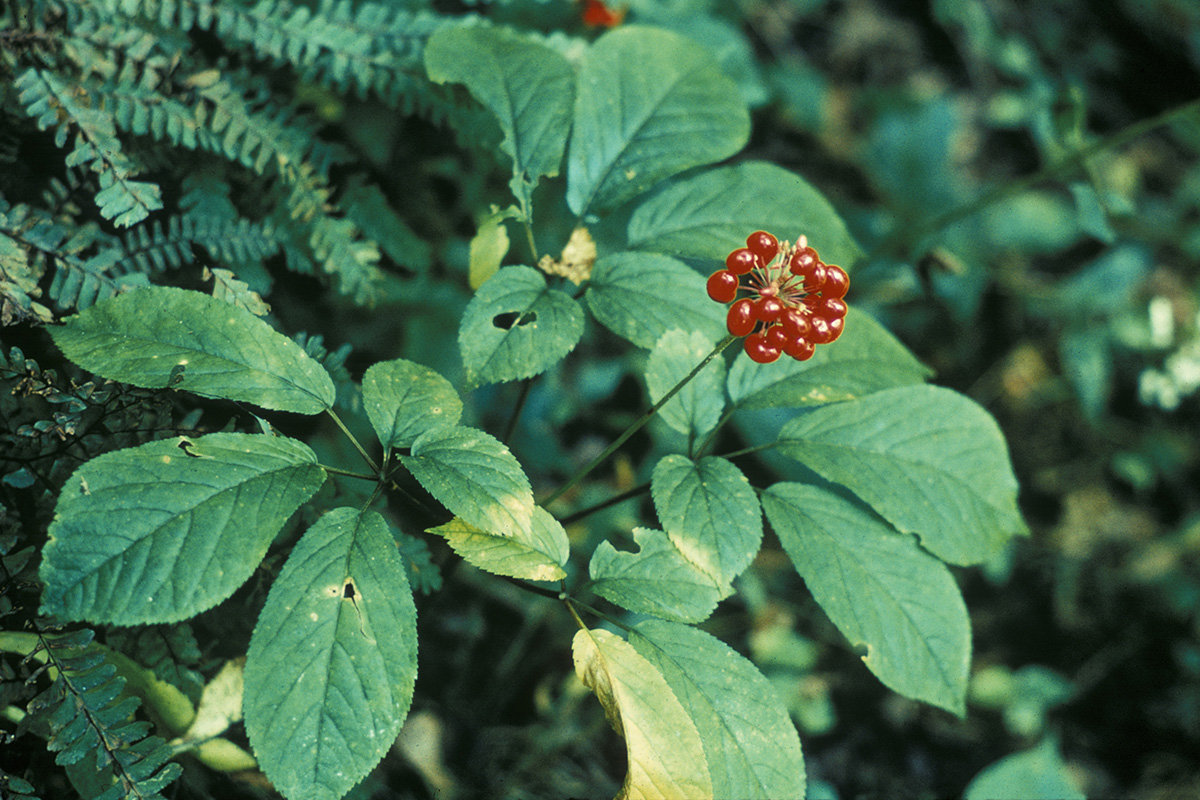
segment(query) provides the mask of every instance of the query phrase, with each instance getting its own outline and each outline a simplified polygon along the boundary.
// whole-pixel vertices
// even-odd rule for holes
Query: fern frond
[[[50,322],[53,316],[48,308],[35,300],[41,293],[38,283],[44,272],[42,266],[29,258],[29,252],[15,239],[4,233],[0,232],[0,326],[25,321]],[[9,227],[7,215],[0,211],[0,231]]]
[[[41,130],[54,130],[56,146],[64,148],[71,133],[75,132],[73,148],[65,160],[68,167],[87,167],[97,173],[100,190],[94,199],[102,215],[119,226],[128,226],[143,220],[152,212],[162,207],[161,194],[157,184],[134,180],[138,167],[123,153],[112,116],[91,105],[90,97],[79,85],[70,86],[55,72],[34,67],[21,72],[15,82],[21,104]]]
[[[126,234],[124,242],[124,255],[115,261],[117,272],[160,272],[169,268],[178,268],[195,260],[191,245],[202,245],[211,255],[228,263],[260,262],[276,252],[279,246],[268,228],[245,219],[228,220],[189,216],[171,218],[163,225],[150,224],[139,226]]]

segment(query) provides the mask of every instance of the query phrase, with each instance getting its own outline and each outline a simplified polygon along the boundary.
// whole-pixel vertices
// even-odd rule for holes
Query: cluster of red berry
[[[721,304],[734,301],[740,289],[749,290],[749,296],[736,300],[728,311],[727,327],[731,335],[744,338],[744,350],[757,363],[771,363],[784,354],[802,362],[812,357],[816,345],[833,342],[842,334],[847,307],[844,297],[849,287],[849,276],[840,266],[824,264],[802,235],[794,246],[785,241],[782,245],[774,235],[758,230],[749,236],[745,247],[734,250],[726,259],[726,268],[712,273],[707,282],[708,295]],[[746,285],[741,284],[741,276],[748,276]]]

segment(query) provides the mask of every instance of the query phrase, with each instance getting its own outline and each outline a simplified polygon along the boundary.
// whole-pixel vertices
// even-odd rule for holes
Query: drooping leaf
[[[412,444],[411,455],[400,457],[402,463],[430,494],[469,525],[496,535],[530,535],[534,505],[531,487],[518,461],[501,442],[485,432],[470,427],[440,427],[426,431]]]
[[[531,529],[528,534],[518,531],[510,535],[494,533],[472,526],[458,518],[427,532],[443,536],[454,550],[468,563],[494,574],[535,581],[555,581],[565,579],[568,574],[562,569],[569,556],[569,541],[562,525],[541,507],[534,507]]]
[[[576,633],[573,643],[575,670],[581,681],[597,695],[614,730],[625,739],[628,762],[628,772],[617,800],[683,800],[713,796],[713,788],[697,728],[659,671],[627,642],[608,631],[583,629]]]
[[[681,455],[667,455],[655,466],[652,477],[652,497],[660,519],[670,538],[688,560],[706,572],[722,585],[729,583],[749,565],[759,550],[763,533],[761,511],[753,489],[737,466],[722,458],[709,456],[695,462]]]
[[[459,334],[459,345],[468,382],[476,385],[531,377],[543,371],[561,359],[575,347],[583,331],[583,311],[577,302],[564,292],[549,288],[543,275],[530,267],[512,266],[501,270],[483,284],[469,304],[463,316]]]
[[[500,269],[502,262],[510,247],[510,240],[504,222],[513,216],[513,208],[509,208],[490,215],[481,221],[469,244],[468,283],[472,290],[477,290]]]
[[[718,424],[724,405],[725,361],[715,358],[658,411],[658,415],[667,425],[692,439],[703,437]],[[713,350],[715,344],[700,331],[686,332],[676,329],[662,335],[651,352],[646,366],[646,380],[651,401],[656,404]]]
[[[851,644],[867,648],[863,660],[882,683],[900,694],[936,705],[960,716],[964,715],[971,647],[970,623],[960,590],[944,564],[918,547],[916,540],[895,530],[853,502],[826,490],[793,482],[773,485],[763,496],[764,509],[783,546],[812,595]]]
[[[769,682],[749,661],[715,637],[694,627],[656,620],[645,620],[632,629],[628,642],[661,673],[700,733],[713,785],[713,797],[770,800],[774,798],[800,798],[805,796],[805,774],[800,740],[786,709]]]
[[[666,30],[624,26],[603,36],[589,48],[579,68],[573,128],[568,159],[567,202],[577,216],[610,210],[685,169],[722,160],[740,150],[748,140],[750,116],[735,84],[723,74],[702,46]]]
[[[425,431],[443,425],[456,426],[462,414],[462,402],[452,385],[436,371],[404,359],[376,363],[366,370],[362,382],[363,404],[369,419],[385,449],[409,447]]]
[[[376,513],[341,507],[324,515],[300,540],[271,589],[251,640],[245,667],[246,729],[262,770],[288,800],[338,800],[360,781],[390,749],[409,710],[417,671],[416,611],[402,561],[384,519]]]
[[[601,543],[594,552],[589,568],[592,590],[606,599],[629,610],[682,622],[700,622],[710,615],[719,601],[731,591],[726,587],[719,587],[714,579],[689,561],[663,532],[634,527],[633,535],[640,552],[632,553],[618,551],[607,541]]]
[[[62,326],[49,329],[54,340],[67,357],[80,366],[103,377],[145,388],[171,387],[203,396],[253,403],[263,408],[315,415],[333,406],[335,390],[329,374],[295,343],[249,312],[205,294],[171,287],[147,287],[111,297],[67,319]]]
[[[778,450],[799,461],[828,480],[846,486],[902,532],[918,534],[924,547],[943,560],[962,565],[983,562],[1010,537],[1027,532],[1016,503],[1017,486],[1004,438],[993,417],[967,397],[939,386],[910,386],[881,391],[853,401],[820,407],[787,423],[780,434]]]
[[[745,246],[746,236],[757,230],[766,230],[793,243],[803,234],[825,262],[849,267],[863,255],[842,220],[822,194],[804,179],[774,164],[752,161],[706,171],[677,181],[637,207],[626,230],[630,248],[721,261],[734,249]]]
[[[505,137],[499,147],[513,160],[513,175],[510,186],[527,214],[530,210],[530,196],[540,177],[557,175],[565,149],[574,103],[574,71],[564,56],[543,44],[505,27],[445,27],[429,39],[425,49],[425,63],[430,79],[438,83],[453,82],[463,84],[496,118]]]
[[[855,399],[883,389],[922,382],[932,373],[909,350],[868,314],[851,307],[847,315],[844,334],[830,345],[818,347],[810,360],[802,362],[787,358],[771,364],[757,364],[742,352],[730,369],[727,387],[731,400],[738,408],[747,410],[777,407],[802,407]]]
[[[598,321],[614,333],[643,348],[653,348],[663,334],[670,330],[699,331],[715,342],[725,336],[725,308],[708,298],[704,279],[694,270],[674,259],[656,254],[624,252],[601,257],[595,264],[586,298],[588,306]]]
[[[267,547],[292,513],[320,487],[326,477],[308,446],[286,437],[220,433],[192,439],[181,437],[105,454],[89,461],[71,476],[59,498],[39,574],[46,585],[41,610],[62,618],[125,625],[179,621],[196,615],[226,598],[248,578],[266,553]]]
[[[1086,800],[1085,794],[1080,791],[1058,751],[1058,746],[1050,736],[1032,749],[1005,757],[987,767],[976,776],[967,787],[964,800],[1008,800],[1013,797],[1025,800]]]

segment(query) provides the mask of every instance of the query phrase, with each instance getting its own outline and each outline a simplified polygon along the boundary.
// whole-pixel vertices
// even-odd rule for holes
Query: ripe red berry
[[[826,265],[826,274],[825,281],[821,289],[822,295],[828,298],[834,297],[838,298],[842,298],[846,295],[849,285],[849,277],[845,271],[840,267],[835,265]]]
[[[797,309],[788,307],[780,317],[780,322],[785,332],[792,338],[809,335],[811,327],[807,316]]]
[[[756,256],[749,249],[743,248],[739,248],[728,255],[726,261],[726,265],[729,271],[737,275],[745,275],[757,266],[758,262]]]
[[[810,317],[810,322],[812,329],[809,338],[814,344],[826,344],[832,341],[839,334],[835,334],[831,326],[831,322],[823,317],[817,316]]]
[[[783,349],[784,353],[789,356],[798,361],[805,361],[812,357],[815,350],[815,345],[806,338],[801,336],[792,338],[787,341]]]
[[[731,306],[727,315],[727,328],[730,334],[737,337],[745,336],[753,331],[756,323],[754,312],[753,301],[747,297],[737,301]]]
[[[761,321],[769,323],[777,321],[783,312],[785,307],[782,301],[778,297],[772,296],[766,296],[753,301],[755,318]]]
[[[765,231],[756,231],[749,236],[746,241],[747,249],[759,258],[760,262],[765,265],[770,263],[778,253],[779,247],[777,237]]]
[[[768,345],[777,349],[783,350],[789,338],[789,336],[782,325],[776,324],[768,328],[765,332],[765,339]]]
[[[814,264],[819,263],[819,258],[815,250],[810,247],[804,247],[794,251],[789,261],[789,269],[795,275],[801,275],[804,269],[808,268]]]
[[[709,277],[707,283],[708,296],[715,301],[722,303],[728,303],[734,299],[738,291],[739,283],[737,275],[727,270],[718,270]]]
[[[744,350],[751,359],[757,363],[770,363],[778,359],[781,353],[780,349],[770,345],[762,333],[757,333],[749,336],[744,340]]]
[[[826,280],[827,272],[825,265],[818,261],[814,264],[806,268],[802,274],[804,291],[812,293],[821,290]]]
[[[815,307],[814,313],[830,321],[844,317],[847,312],[847,304],[841,298],[835,297],[826,297],[822,291],[822,298],[819,304]]]
[[[838,339],[844,330],[845,324],[845,318],[837,318],[835,319],[828,320],[828,327],[830,332],[826,343],[830,343]]]

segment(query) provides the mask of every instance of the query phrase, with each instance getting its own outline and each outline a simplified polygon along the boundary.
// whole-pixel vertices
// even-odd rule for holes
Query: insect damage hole
[[[534,311],[530,311],[523,314],[516,312],[506,312],[493,316],[493,325],[498,328],[505,330],[510,330],[514,327],[521,327],[536,322],[538,314]]]
[[[348,578],[343,586],[343,594],[342,592],[343,599],[354,601],[358,595],[353,580]]]

